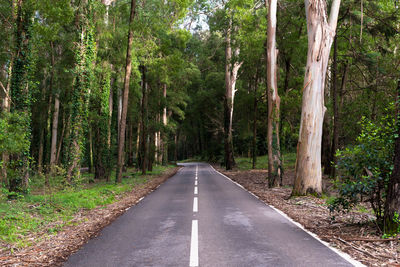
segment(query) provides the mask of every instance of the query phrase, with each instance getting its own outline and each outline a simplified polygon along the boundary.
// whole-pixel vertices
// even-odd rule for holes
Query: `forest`
[[[289,195],[293,198],[306,195],[322,199],[328,194],[327,208],[332,213],[344,213],[365,204],[374,218],[374,226],[379,236],[395,239],[400,230],[400,14],[398,0],[365,1],[361,0],[163,0],[1,0],[0,8],[0,218],[0,244],[8,248],[29,246],[23,237],[27,232],[42,229],[44,222],[56,221],[74,214],[82,208],[91,208],[114,202],[117,195],[130,190],[145,179],[171,171],[177,162],[187,161],[208,162],[225,170],[264,169],[265,189],[285,187],[284,177],[293,174]]]

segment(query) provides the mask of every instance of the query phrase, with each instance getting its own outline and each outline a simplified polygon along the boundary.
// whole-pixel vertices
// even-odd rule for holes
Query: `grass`
[[[133,170],[128,170],[126,176],[120,184],[116,184],[113,182],[108,183],[101,181],[91,184],[83,183],[70,187],[58,191],[57,187],[52,187],[52,193],[48,193],[44,192],[38,188],[33,188],[32,193],[27,195],[19,195],[19,199],[10,201],[7,198],[7,190],[1,188],[0,195],[0,240],[21,247],[29,246],[31,244],[26,237],[32,233],[39,232],[47,229],[48,234],[53,234],[63,229],[64,225],[69,225],[75,214],[81,210],[88,210],[116,202],[117,196],[130,191],[136,186],[144,183],[153,176],[156,176],[174,166],[154,166],[153,171],[144,176],[134,172]],[[86,181],[91,178],[91,174],[84,174],[82,180]],[[52,228],[48,226],[52,223]]]
[[[296,160],[296,153],[286,153],[282,155],[283,164],[283,168],[286,169],[294,169]],[[238,169],[243,170],[248,170],[252,169],[252,160],[251,158],[243,157],[236,157],[235,160]],[[256,168],[254,169],[268,169],[268,155],[263,155],[265,156],[261,156],[257,157],[256,164]]]

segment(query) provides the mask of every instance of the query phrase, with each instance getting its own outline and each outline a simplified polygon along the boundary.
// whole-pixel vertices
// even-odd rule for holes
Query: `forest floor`
[[[253,193],[266,203],[282,211],[309,231],[315,233],[321,239],[327,242],[332,246],[348,254],[353,258],[368,266],[400,266],[400,245],[399,238],[395,239],[382,239],[382,234],[377,230],[377,226],[373,223],[375,218],[366,203],[358,206],[355,210],[344,214],[340,213],[330,214],[327,203],[330,197],[317,198],[311,196],[290,198],[292,188],[294,181],[294,169],[287,170],[283,178],[283,186],[279,188],[268,189],[267,179],[267,171],[263,170],[245,170],[235,169],[231,171],[227,171],[218,166],[214,166],[216,169],[244,187],[249,191]],[[334,190],[329,180],[325,177],[323,181],[324,188],[328,195],[334,194]]]
[[[0,239],[0,266],[58,266],[90,239],[97,235],[101,229],[108,225],[132,206],[136,204],[143,197],[153,191],[161,184],[176,173],[179,168],[175,167],[163,168],[156,172],[150,175],[131,177],[124,177],[125,185],[88,185],[89,189],[84,193],[88,194],[101,195],[96,188],[97,187],[107,195],[113,195],[112,199],[104,204],[86,208],[80,208],[66,219],[61,217],[57,220],[52,219],[48,221],[42,220],[38,229],[29,231],[29,228],[23,233],[18,233],[16,238],[25,242],[15,242],[15,238],[6,241],[2,240],[8,236],[4,235]],[[21,219],[7,215],[9,221],[22,220],[29,224],[29,220],[35,221],[36,217],[42,215],[34,211],[38,206],[42,206],[44,202],[30,204],[27,208],[32,211],[29,213],[21,208],[17,214],[25,212],[29,218]],[[15,200],[14,203],[3,203],[3,205],[15,205],[12,209],[16,210],[16,206],[20,207],[27,204],[28,201]],[[6,231],[6,227],[2,227],[2,222],[5,226],[6,221],[0,221],[0,230]],[[85,194],[80,194],[79,198],[85,198]],[[66,197],[71,199],[71,194]],[[118,194],[113,193],[119,190]],[[66,194],[61,193],[63,197]]]

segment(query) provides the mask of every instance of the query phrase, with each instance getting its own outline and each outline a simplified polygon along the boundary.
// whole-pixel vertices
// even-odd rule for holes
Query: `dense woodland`
[[[155,166],[190,158],[222,164],[228,169],[235,168],[235,156],[251,157],[255,168],[257,156],[268,155],[268,182],[271,187],[280,185],[286,153],[297,153],[296,174],[293,195],[322,194],[321,176],[325,175],[336,181],[339,195],[331,205],[331,209],[349,209],[362,199],[371,203],[379,225],[388,235],[400,231],[400,121],[395,118],[399,111],[396,99],[400,92],[400,14],[398,1],[326,0],[268,0],[195,1],[191,0],[79,0],[2,0],[0,4],[0,93],[1,106],[0,121],[1,184],[10,198],[29,193],[32,183],[43,178],[47,187],[56,176],[66,186],[80,182],[81,172],[88,170],[95,179],[120,183],[125,169],[134,167],[144,174]]]

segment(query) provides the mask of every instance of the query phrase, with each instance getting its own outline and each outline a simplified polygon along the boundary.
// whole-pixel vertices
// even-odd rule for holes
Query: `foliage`
[[[371,205],[377,218],[378,223],[381,225],[383,221],[383,208],[387,184],[393,168],[394,135],[394,120],[393,116],[385,116],[375,123],[363,117],[360,122],[361,132],[357,139],[357,144],[346,148],[337,152],[338,164],[337,162],[338,177],[336,184],[339,190],[339,197],[334,200],[329,207],[331,211],[340,210],[347,211],[351,209],[361,201],[368,201]]]
[[[125,193],[144,183],[149,179],[163,172],[167,169],[173,167],[172,165],[165,167],[158,167],[146,176],[141,176],[134,172],[129,172],[129,177],[123,180],[121,184],[108,183],[103,181],[89,185],[87,183],[91,178],[86,176],[83,184],[65,188],[62,184],[54,185],[50,188],[32,188],[39,191],[28,195],[18,195],[17,199],[10,201],[6,198],[8,193],[4,190],[0,192],[0,240],[11,244],[15,244],[20,247],[30,246],[28,235],[32,233],[37,233],[47,229],[47,235],[51,235],[61,231],[64,227],[73,223],[74,215],[81,210],[88,210],[107,205],[116,201]]]

